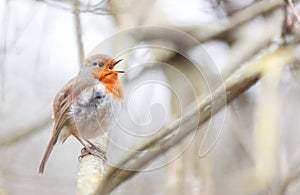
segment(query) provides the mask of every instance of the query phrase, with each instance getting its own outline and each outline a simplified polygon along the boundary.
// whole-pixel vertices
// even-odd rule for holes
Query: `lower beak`
[[[116,63],[111,64],[109,68],[112,69],[120,62],[124,59],[121,59],[115,62]],[[113,70],[114,72],[119,73],[125,73],[125,71],[121,70]]]
[[[121,70],[113,70],[114,72],[121,73],[125,73],[125,71]]]

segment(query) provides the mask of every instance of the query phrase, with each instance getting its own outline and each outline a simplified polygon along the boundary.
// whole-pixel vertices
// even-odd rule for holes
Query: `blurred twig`
[[[48,115],[41,119],[40,119],[35,123],[31,124],[26,127],[20,127],[16,129],[10,129],[5,131],[8,132],[7,135],[3,135],[0,139],[0,147],[6,145],[11,144],[19,140],[29,136],[47,126],[51,124],[51,115]]]
[[[137,169],[138,170],[144,167],[150,162],[172,147],[177,144],[193,131],[197,127],[205,123],[213,115],[242,93],[253,85],[260,77],[262,73],[262,67],[269,65],[279,60],[283,63],[288,63],[294,61],[300,51],[300,46],[287,46],[276,49],[271,49],[263,52],[253,60],[247,63],[242,66],[225,80],[224,85],[227,97],[224,98],[223,85],[219,88],[201,102],[197,107],[164,128],[157,134],[143,143],[132,151],[141,151],[139,152],[133,153],[127,156],[114,167],[109,167],[106,173],[105,178],[97,190],[97,194],[107,194],[109,193],[123,182],[137,174]],[[175,136],[173,131],[181,125],[185,127]],[[199,119],[199,123],[195,123],[195,119],[193,116],[200,111],[201,114]],[[123,166],[125,170],[118,168]]]
[[[235,37],[234,43],[231,44],[231,48],[229,56],[230,56],[228,61],[224,67],[222,71],[222,76],[226,78],[229,74],[235,71],[239,65],[248,60],[254,55],[264,48],[271,44],[276,36],[280,35],[279,28],[281,24],[281,13],[280,15],[278,9],[274,9],[265,17],[263,33],[260,33],[259,36],[257,34],[260,32],[253,32],[253,35],[246,34],[242,32],[238,33],[238,37]],[[247,30],[250,28],[246,26]]]
[[[284,1],[280,0],[266,0],[262,1],[258,1],[243,9],[235,13],[228,18],[223,19],[216,22],[214,22],[202,25],[199,27],[180,27],[178,28],[190,34],[197,39],[202,42],[208,41],[219,36],[223,35],[223,33],[230,31],[234,29],[238,26],[260,15],[275,9],[283,5],[284,5]]]
[[[165,190],[165,194],[168,195],[178,195],[182,194],[183,190],[183,179],[184,168],[183,170],[184,159],[183,155],[181,156],[180,156],[173,162],[169,164],[168,165],[166,171]],[[169,151],[168,155],[173,156],[171,155],[178,154],[180,151],[182,146],[181,145],[177,145],[179,146],[174,147]]]
[[[287,173],[284,175],[283,176],[280,182],[280,185],[275,186],[275,194],[278,195],[282,195],[286,194],[286,192],[290,184],[299,179],[300,179],[300,170],[299,166],[300,162],[300,150],[298,150],[294,156],[289,166],[288,167]]]
[[[257,192],[266,190],[279,175],[279,165],[278,161],[279,157],[280,129],[279,125],[280,117],[280,111],[279,107],[277,86],[281,78],[282,71],[287,64],[292,62],[291,58],[295,58],[291,54],[287,53],[283,55],[273,56],[272,63],[267,63],[261,68],[263,76],[260,87],[261,93],[259,94],[255,109],[255,121],[253,135],[255,165],[253,171],[252,170],[254,181],[252,190],[257,190]]]
[[[0,79],[1,84],[0,95],[2,100],[4,101],[5,81],[5,71],[6,51],[7,48],[6,47],[7,33],[9,24],[10,14],[9,2],[10,1],[6,0],[5,3],[2,19],[1,24],[2,30],[0,42],[0,65],[1,81]]]
[[[111,14],[111,10],[105,8],[104,4],[109,0],[100,0],[99,2],[93,5],[89,6],[80,6],[79,10],[77,10],[81,13],[90,13],[100,15],[109,15]],[[66,2],[64,2],[49,0],[37,0],[35,1],[43,2],[50,6],[58,8],[64,10],[72,12],[75,10]]]
[[[253,165],[254,163],[254,158],[253,153],[251,149],[250,145],[248,141],[243,138],[248,137],[247,132],[246,132],[248,129],[245,124],[247,124],[244,118],[240,117],[238,113],[237,112],[238,107],[245,106],[244,104],[242,105],[238,103],[240,102],[233,102],[231,106],[229,107],[230,111],[229,114],[231,115],[232,119],[231,123],[230,124],[232,127],[233,131],[233,135],[236,141],[238,142],[240,150],[242,150],[243,153],[248,161]]]
[[[226,33],[235,30],[239,25],[243,24],[248,21],[263,14],[271,11],[276,9],[284,4],[284,2],[280,0],[266,0],[264,1],[258,1],[252,4],[246,8],[239,11],[228,18],[223,19],[208,23],[197,26],[181,27],[183,26],[174,26],[178,29],[191,35],[199,41],[204,42],[220,37],[226,37]],[[185,39],[181,39],[177,37],[173,37],[168,34],[160,34],[160,41],[163,40],[168,43],[172,43],[174,46],[174,50],[178,51],[182,50],[186,51],[192,48],[198,46],[194,44],[188,43],[187,44]],[[144,31],[141,37],[135,38],[144,41],[152,41],[157,38],[156,34],[151,31]],[[268,41],[264,42],[255,48],[251,51],[244,55],[249,58],[251,57],[250,55],[267,45]]]
[[[126,6],[118,1],[110,1],[110,6],[112,10],[124,10],[126,11],[121,11],[114,13],[114,16],[119,29],[125,29],[129,27],[144,25],[146,24],[150,14],[151,14],[153,7],[153,6],[156,2],[156,0],[146,0],[140,1],[136,0],[131,2],[135,6]]]
[[[287,0],[289,7],[291,10],[291,11],[297,20],[299,24],[300,22],[300,17],[298,12],[295,8],[295,6],[292,0]]]
[[[0,195],[6,195],[7,193],[5,188],[4,185],[5,181],[4,183],[4,176],[1,168],[0,173]]]
[[[84,51],[82,39],[82,31],[80,15],[79,8],[80,10],[80,4],[79,0],[73,0],[74,6],[74,16],[75,28],[77,41],[78,47],[78,51],[80,62],[79,64],[82,65],[84,61]]]

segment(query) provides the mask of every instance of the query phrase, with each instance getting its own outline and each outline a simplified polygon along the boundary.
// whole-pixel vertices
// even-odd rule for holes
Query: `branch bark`
[[[280,47],[276,49],[273,47],[261,53],[259,56],[242,66],[224,81],[224,86],[222,86],[215,91],[211,95],[207,97],[193,110],[161,130],[160,133],[150,139],[131,151],[143,151],[141,156],[141,152],[133,153],[124,158],[116,167],[108,167],[107,171],[104,177],[105,178],[98,188],[95,194],[108,194],[125,181],[137,174],[139,170],[147,165],[153,160],[158,157],[185,138],[188,135],[193,132],[194,129],[203,124],[221,109],[246,90],[255,84],[258,79],[262,76],[263,68],[266,65],[270,66],[274,62],[278,62],[286,64],[291,62],[298,58],[298,54],[300,51],[300,46],[287,46],[283,47]],[[184,127],[175,137],[174,131],[183,123]],[[196,121],[194,116],[199,112],[201,117]],[[118,168],[119,167],[125,167],[126,170]]]
[[[97,156],[93,155],[85,155],[80,161],[80,171],[78,175],[77,186],[77,194],[80,195],[88,195],[93,194],[96,190],[98,185],[104,180],[104,176],[106,171],[106,162]],[[98,137],[94,142],[95,145],[102,148],[102,149],[106,150],[108,143],[109,139],[109,135],[105,133],[105,135]]]

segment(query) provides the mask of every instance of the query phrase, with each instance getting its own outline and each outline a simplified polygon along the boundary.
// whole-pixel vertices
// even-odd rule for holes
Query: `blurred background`
[[[124,86],[125,98],[122,111],[117,118],[118,125],[111,133],[111,138],[108,150],[108,160],[113,164],[128,153],[129,149],[160,131],[161,127],[168,124],[188,111],[217,87],[235,70],[268,47],[297,31],[299,22],[298,9],[298,1],[264,0],[184,0],[86,0],[1,0],[0,5],[0,179],[0,194],[75,194],[79,166],[78,157],[82,146],[74,139],[70,138],[61,146],[56,147],[49,160],[44,175],[38,175],[38,166],[52,131],[52,102],[56,93],[66,82],[77,74],[81,63],[86,57],[96,53],[104,53],[123,60],[118,69],[127,70],[120,78]],[[260,81],[214,116],[213,121],[204,125],[161,157],[149,165],[135,177],[125,182],[111,193],[115,195],[126,194],[202,194],[206,195],[221,194],[299,194],[300,159],[299,108],[300,87],[298,64],[289,64],[270,82]]]

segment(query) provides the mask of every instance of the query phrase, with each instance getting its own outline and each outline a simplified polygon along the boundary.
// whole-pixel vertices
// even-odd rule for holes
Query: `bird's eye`
[[[96,66],[99,64],[97,62],[92,62],[94,63],[91,65]]]
[[[103,62],[99,62],[98,65],[99,67],[103,67],[104,65],[104,63]]]

